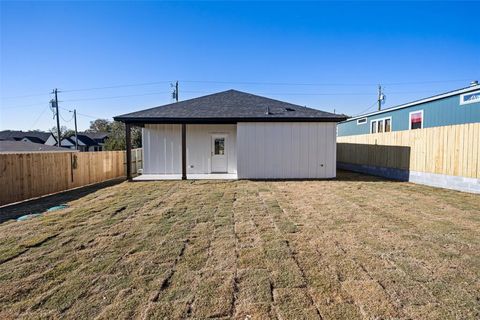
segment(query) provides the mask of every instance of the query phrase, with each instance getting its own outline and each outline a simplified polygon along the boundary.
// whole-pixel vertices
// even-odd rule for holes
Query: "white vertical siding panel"
[[[336,123],[239,123],[237,131],[238,174],[240,178],[329,178],[335,176],[335,151],[336,147],[335,136]]]
[[[314,178],[317,176],[316,169],[318,165],[317,160],[318,154],[317,156],[317,151],[316,142],[318,138],[316,134],[316,128],[317,126],[313,123],[309,123],[308,126],[308,137],[309,135],[308,144],[309,153],[308,160],[308,171],[309,169],[308,176],[310,178]]]
[[[173,124],[159,124],[157,125],[146,125],[143,131],[144,160],[144,174],[177,174],[181,173],[181,125]],[[227,141],[228,173],[236,173],[237,166],[236,151],[236,125],[187,125],[187,173],[210,173],[211,143],[211,135],[215,133],[222,133],[227,134]],[[193,164],[193,168],[189,167]]]
[[[180,173],[181,163],[180,164],[181,154],[181,146],[180,125],[145,125],[142,138],[144,157],[144,167],[143,172],[146,174],[161,174]]]
[[[336,123],[330,123],[330,127],[331,137],[330,142],[331,140],[331,149],[330,151],[333,156],[329,158],[330,162],[330,177],[336,177],[336,135]]]
[[[300,160],[300,176],[308,178],[309,172],[308,164],[309,160],[309,148],[308,150],[309,145],[308,141],[313,138],[308,136],[309,132],[308,131],[308,123],[304,123],[306,124],[299,124],[299,128],[301,139],[299,143],[300,149],[300,154],[299,152]]]
[[[243,170],[244,170],[244,161],[246,160],[242,153],[238,153],[237,156],[237,171],[240,172]],[[242,145],[243,141],[242,139],[237,139],[237,150],[242,149]],[[237,137],[242,134],[241,131],[243,128],[239,126],[237,128]]]
[[[320,142],[319,146],[321,154],[320,156],[321,166],[321,175],[326,177],[327,175],[327,170],[326,172],[327,166],[326,155],[328,151],[327,149],[328,147],[328,141],[327,143],[328,136],[327,125],[325,125],[320,127],[320,133],[319,138],[320,136]]]
[[[206,174],[211,172],[211,154],[212,142],[211,138],[212,134],[224,134],[227,136],[226,145],[226,150],[228,165],[227,169],[228,173],[237,173],[237,165],[236,140],[237,132],[235,124],[215,125],[187,125],[187,173],[194,174]]]
[[[275,142],[274,132],[275,128],[274,127],[274,123],[269,123],[265,128],[265,134],[268,140],[267,149],[267,153],[268,157],[266,162],[265,167],[267,170],[267,176],[274,177],[275,167],[275,156],[274,152]]]
[[[300,124],[296,123],[292,123],[292,143],[291,141],[293,153],[292,151],[292,153],[294,164],[293,169],[292,167],[293,178],[297,177],[301,177],[301,154],[300,145],[301,141],[300,128]]]

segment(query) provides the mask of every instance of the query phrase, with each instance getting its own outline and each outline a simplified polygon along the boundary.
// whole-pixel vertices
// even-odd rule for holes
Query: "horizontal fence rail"
[[[404,170],[480,179],[480,123],[467,124],[383,133],[337,137],[337,161],[341,163],[399,169]]]
[[[0,205],[2,205],[45,195],[125,176],[125,151],[104,151],[102,152],[53,152],[0,154],[0,184],[2,188],[0,195]]]

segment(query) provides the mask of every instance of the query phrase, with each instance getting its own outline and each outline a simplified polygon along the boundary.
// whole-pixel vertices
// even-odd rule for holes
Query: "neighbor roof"
[[[113,118],[117,121],[136,123],[232,123],[250,121],[257,121],[261,122],[274,121],[308,121],[317,122],[321,121],[338,122],[346,119],[346,115],[340,115],[301,106],[260,96],[234,90],[226,91],[153,108],[122,115]]]
[[[466,93],[480,89],[480,85],[471,85],[471,86],[458,89],[440,94],[426,98],[407,103],[378,111],[376,111],[348,118],[345,122],[347,122],[361,118],[375,115],[384,113],[417,105],[442,99],[446,98],[460,94]]]
[[[26,137],[30,138],[39,139],[43,141],[44,144],[51,134],[50,132],[32,131],[25,131],[3,130],[5,131],[0,131],[0,140],[9,140],[11,141],[16,140],[20,140]]]
[[[26,136],[22,139],[22,140],[26,138],[31,142],[35,143],[44,144],[46,140],[44,140],[38,137]]]
[[[82,134],[78,133],[78,140],[82,142],[85,146],[99,146],[98,142],[83,133]],[[74,145],[75,145],[75,136],[73,135],[66,138],[65,139],[69,141]]]
[[[79,132],[79,134],[81,134],[90,138],[91,139],[96,140],[98,143],[98,140],[103,140],[109,136],[109,133],[105,132]]]
[[[58,147],[35,143],[22,141],[0,141],[0,153],[14,153],[37,152],[72,152],[73,150]]]

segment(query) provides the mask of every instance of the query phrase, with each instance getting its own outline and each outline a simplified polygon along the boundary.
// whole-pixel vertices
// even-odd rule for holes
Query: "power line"
[[[363,111],[362,111],[355,115],[356,116],[361,115],[365,113],[377,105],[378,102],[376,100],[374,103]]]
[[[64,117],[60,115],[60,117],[63,121],[67,122],[71,122],[73,119],[73,114],[72,117],[68,120],[67,120],[64,118],[62,118]]]
[[[232,84],[255,85],[291,86],[373,86],[377,83],[341,83],[343,82],[335,83],[308,83],[286,82],[272,82],[250,81],[233,81],[199,80],[180,80],[181,82],[190,83],[220,84]],[[64,92],[62,93],[73,92],[92,91],[97,90],[121,88],[129,87],[146,86],[165,83],[171,83],[171,80],[161,80],[159,81],[113,85],[95,87],[74,89],[68,89],[57,92]],[[452,79],[448,80],[442,80],[420,81],[382,83],[389,86],[414,85],[437,83],[447,83],[469,81],[472,79]],[[39,96],[45,96],[48,94],[28,94],[30,95],[25,95],[2,97],[2,99],[9,99]]]
[[[263,95],[287,95],[310,96],[372,96],[376,94],[372,92],[340,92],[336,93],[332,92],[315,93],[295,92],[256,92],[256,94]],[[122,95],[101,97],[73,99],[61,100],[61,102],[91,101],[113,99],[142,96],[154,95],[167,94],[171,94],[171,92],[164,91],[166,92],[153,92],[140,94]],[[36,106],[43,106],[45,103],[36,103],[32,104],[16,106],[2,107],[3,110],[22,108]],[[389,94],[402,94],[425,93],[431,93],[431,91],[424,90],[420,91],[411,91],[389,92]],[[208,91],[188,90],[184,90],[185,93],[190,93],[211,94],[212,92]]]
[[[99,87],[84,88],[78,89],[72,89],[64,90],[61,92],[72,92],[89,91],[106,89],[121,88],[127,87],[144,86],[158,84],[165,83],[169,83],[172,81],[156,81],[154,82],[147,82],[143,83],[129,84],[115,85]]]
[[[78,115],[82,115],[82,116],[91,118],[96,119],[101,119],[102,117],[93,116],[77,112],[75,113]],[[59,107],[62,109],[66,111],[73,112],[73,110],[70,110],[66,108],[62,107]]]
[[[16,106],[2,107],[1,109],[7,110],[9,109],[26,108],[36,106],[43,106],[46,104],[44,103],[34,103],[32,104],[31,104]]]
[[[109,96],[105,97],[87,98],[72,99],[64,100],[63,101],[71,102],[72,101],[90,101],[97,100],[112,99],[128,97],[141,96],[151,95],[166,94],[171,93],[169,92],[150,92],[152,93],[137,94],[127,95]]]
[[[281,82],[261,82],[239,81],[220,81],[198,80],[180,80],[181,82],[192,83],[207,83],[230,84],[236,84],[259,85],[269,85],[292,86],[371,86],[378,85],[375,83],[303,83]],[[418,84],[441,83],[454,82],[467,81],[471,81],[468,79],[457,79],[455,80],[445,80],[423,81],[401,82],[384,83],[384,85],[403,85]]]
[[[36,119],[30,127],[30,130],[29,131],[33,130],[33,127],[37,124],[40,119],[49,108],[50,106],[47,105]]]
[[[8,99],[23,98],[28,97],[43,96],[47,96],[48,94],[43,93],[41,94],[33,94],[23,95],[15,96],[1,97],[1,99],[6,99],[4,100]]]

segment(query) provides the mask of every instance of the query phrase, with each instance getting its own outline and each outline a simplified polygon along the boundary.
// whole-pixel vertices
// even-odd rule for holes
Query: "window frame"
[[[408,122],[409,120],[409,130],[415,130],[411,128],[413,127],[412,126],[411,117],[412,114],[421,113],[421,127],[418,129],[423,129],[424,127],[424,119],[425,121],[424,115],[424,111],[422,108],[421,110],[417,110],[410,112],[409,113]]]
[[[357,120],[357,125],[361,125],[369,123],[368,122],[366,117],[358,119]],[[361,121],[363,122],[360,122]]]
[[[390,117],[388,117],[384,119],[384,132],[387,132],[386,129],[387,125],[386,127],[387,120],[389,120],[390,126],[390,130],[388,132],[392,132],[392,118]]]
[[[226,152],[225,151],[225,147],[226,139],[224,136],[220,137],[220,136],[214,138],[214,148],[213,155],[220,156],[224,156]],[[222,151],[223,151],[223,153],[219,152]],[[218,140],[218,145],[217,143]],[[218,154],[217,152],[218,150]]]
[[[387,132],[392,132],[393,130],[393,125],[392,116],[388,116],[388,117],[373,119],[374,120],[370,120],[370,134],[372,134],[372,123],[375,122],[376,128],[376,132],[374,133],[386,133],[385,128],[385,120],[390,120],[390,131]],[[383,120],[382,131],[383,132],[379,132],[378,127],[378,123]]]
[[[469,101],[465,102],[464,99],[465,96],[468,95],[476,94],[480,95],[480,90],[477,90],[479,91],[475,91],[466,93],[460,95],[460,105],[466,105],[476,103],[480,103],[480,99],[479,99],[475,101]]]

